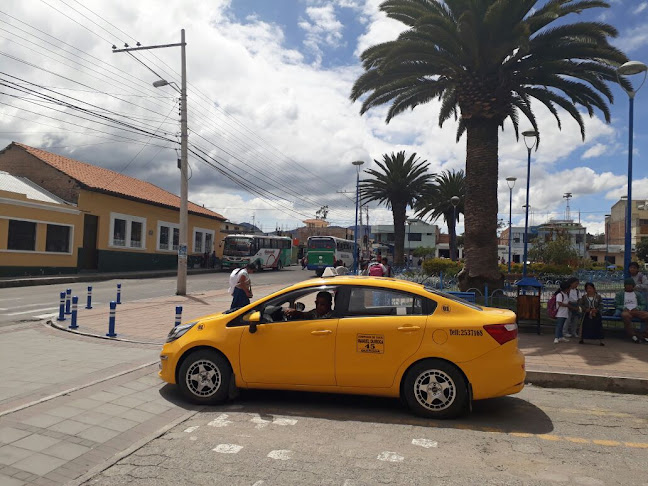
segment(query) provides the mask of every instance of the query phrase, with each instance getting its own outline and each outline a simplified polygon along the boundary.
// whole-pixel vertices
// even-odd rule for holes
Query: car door
[[[319,287],[290,293],[268,302],[264,309],[271,309],[272,316],[266,313],[264,317],[265,322],[257,326],[256,332],[251,333],[247,330],[242,333],[240,344],[240,362],[242,379],[248,383],[287,385],[335,386],[335,343],[338,321],[336,317],[321,319],[311,319],[299,318],[286,321],[281,319],[282,310],[303,303],[306,309],[313,308],[317,292],[326,292],[335,293],[335,287]]]
[[[347,309],[340,315],[336,341],[336,379],[338,386],[380,388],[392,386],[397,371],[404,361],[419,349],[423,337],[427,318],[424,311],[424,297],[387,288],[354,286],[349,289]]]

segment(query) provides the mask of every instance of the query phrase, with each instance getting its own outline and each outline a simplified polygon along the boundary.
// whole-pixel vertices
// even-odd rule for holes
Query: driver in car
[[[284,311],[287,317],[298,319],[324,319],[332,317],[332,307],[333,297],[331,293],[324,291],[322,291],[317,293],[315,304],[315,308],[307,312],[300,311],[293,308],[289,308]]]

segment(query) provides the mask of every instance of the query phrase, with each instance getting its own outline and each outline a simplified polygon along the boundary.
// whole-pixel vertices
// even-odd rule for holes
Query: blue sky
[[[190,199],[220,212],[234,221],[260,221],[268,231],[278,226],[293,228],[322,205],[330,205],[329,219],[335,224],[353,224],[355,177],[351,161],[361,159],[369,167],[384,154],[404,150],[429,161],[431,172],[465,167],[465,138],[454,144],[455,125],[448,123],[441,130],[437,123],[438,103],[434,102],[397,117],[388,126],[384,122],[386,106],[360,117],[358,106],[347,99],[353,82],[362,71],[357,57],[366,47],[395,38],[404,26],[379,13],[379,0],[170,0],[162,10],[154,0],[76,1],[49,0],[48,5],[35,0],[8,0],[0,10],[0,50],[32,64],[3,59],[3,71],[30,81],[67,90],[99,105],[153,121],[172,135],[177,129],[173,91],[152,89],[153,73],[126,56],[112,55],[109,44],[138,40],[145,44],[176,42],[180,28],[187,29],[188,49],[190,141],[201,146],[226,167],[273,192],[262,196],[246,191],[197,159],[191,161]],[[572,215],[579,213],[591,233],[603,230],[603,216],[626,190],[628,97],[620,88],[614,88],[613,123],[606,125],[599,114],[587,123],[587,139],[582,143],[577,125],[564,115],[562,133],[544,107],[537,108],[543,140],[539,150],[533,154],[530,198],[534,224],[564,214],[563,192],[573,192]],[[143,136],[137,143],[109,142],[90,127],[73,132],[68,125],[42,117],[52,113],[25,100],[0,98],[0,146],[16,140],[146,179],[176,193],[179,185],[173,146],[156,147]],[[648,0],[612,0],[610,9],[595,9],[569,20],[599,20],[613,24],[621,35],[613,42],[634,59],[648,63]],[[514,224],[523,224],[526,177],[526,149],[508,127],[500,137],[500,214],[508,220],[508,176],[518,177],[513,202]],[[648,198],[648,85],[638,93],[635,106],[634,198]],[[79,47],[98,59],[79,68],[74,55],[64,60],[30,42],[43,45],[34,35]],[[178,51],[164,50],[140,58],[164,78],[177,81]],[[138,87],[124,82],[123,78],[94,77],[92,70],[103,64],[137,78]],[[372,208],[369,223],[389,223],[392,215],[383,208]],[[139,108],[101,93],[122,93],[122,99],[138,100]],[[69,79],[45,73],[32,65],[43,66]],[[39,28],[48,38],[31,29]]]

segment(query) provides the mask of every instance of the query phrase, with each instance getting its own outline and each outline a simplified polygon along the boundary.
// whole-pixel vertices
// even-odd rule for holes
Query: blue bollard
[[[85,308],[88,309],[92,309],[92,304],[91,306],[92,300],[92,286],[88,286],[87,289],[87,304]]]
[[[182,306],[176,306],[176,311],[175,322],[174,326],[176,327],[180,325],[181,323]]]
[[[116,304],[121,304],[121,283],[117,284],[117,291]]]
[[[70,309],[71,303],[71,289],[67,289],[66,292],[65,309],[65,313],[66,315],[70,315],[71,313],[71,307]]]
[[[488,285],[486,284],[485,283],[484,301],[484,306],[488,307],[489,303],[488,298]]]
[[[71,322],[71,323],[69,327],[71,329],[76,329],[80,326],[77,325],[77,314],[78,296],[74,296],[73,295],[72,300]]]
[[[440,277],[439,275],[440,283],[440,290],[443,290],[443,272],[440,272]]]
[[[65,304],[66,292],[61,290],[60,294],[60,298],[59,315],[57,319],[57,321],[65,321],[66,319],[64,315],[65,309]]]
[[[115,332],[115,323],[116,307],[117,303],[115,301],[111,301],[110,304],[109,325],[109,329],[107,334],[106,335],[106,336],[111,337],[116,337],[117,335]]]

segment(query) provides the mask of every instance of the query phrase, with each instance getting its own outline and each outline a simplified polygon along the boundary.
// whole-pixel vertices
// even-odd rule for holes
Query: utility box
[[[533,277],[524,277],[515,283],[517,287],[517,322],[523,321],[536,321],[537,329],[537,333],[541,335],[541,330],[540,326],[541,322],[541,297],[542,285],[538,280]]]

